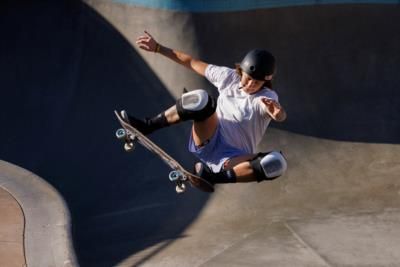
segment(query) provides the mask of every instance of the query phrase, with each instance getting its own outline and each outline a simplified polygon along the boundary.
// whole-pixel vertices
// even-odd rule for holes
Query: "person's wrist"
[[[158,53],[159,53],[161,48],[161,45],[157,43],[156,44],[155,51],[153,52]]]

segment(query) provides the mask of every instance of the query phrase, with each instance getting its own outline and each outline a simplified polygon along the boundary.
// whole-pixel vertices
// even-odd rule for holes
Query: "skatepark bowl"
[[[400,266],[400,89],[400,52],[400,1],[209,1],[150,1],[60,0],[56,1],[6,1],[0,10],[0,25],[3,35],[1,43],[1,136],[0,158],[35,173],[55,188],[66,202],[71,214],[72,244],[79,266]],[[185,194],[177,195],[168,175],[169,169],[155,156],[141,147],[130,153],[124,152],[122,143],[115,138],[115,130],[119,127],[112,111],[125,109],[139,117],[151,116],[172,105],[185,87],[190,90],[202,88],[215,95],[215,88],[204,79],[161,56],[139,50],[134,41],[146,29],[163,45],[184,51],[209,63],[233,67],[248,50],[259,47],[269,49],[278,60],[274,86],[289,117],[284,123],[272,123],[259,146],[258,151],[282,150],[288,161],[288,171],[281,178],[268,182],[241,184],[217,185],[215,194],[207,194],[190,187]],[[190,169],[196,159],[186,150],[191,124],[186,122],[149,135],[152,139],[186,167]]]

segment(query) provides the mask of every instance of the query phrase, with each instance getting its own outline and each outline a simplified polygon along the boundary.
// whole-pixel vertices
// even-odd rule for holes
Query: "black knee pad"
[[[191,120],[198,121],[202,121],[208,118],[215,112],[216,108],[216,102],[214,98],[209,95],[206,91],[202,89],[198,89],[190,92],[185,93],[177,100],[176,105],[179,117],[182,121]]]
[[[274,180],[280,176],[286,171],[287,167],[287,162],[282,153],[277,151],[273,151],[266,153],[259,153],[256,158],[250,161],[252,167],[258,182],[265,180]]]

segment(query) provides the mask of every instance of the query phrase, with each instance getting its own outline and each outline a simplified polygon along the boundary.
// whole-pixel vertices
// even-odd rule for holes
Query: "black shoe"
[[[143,120],[141,120],[129,115],[125,110],[122,110],[120,114],[121,114],[121,116],[124,120],[126,122],[134,127],[138,130],[145,135],[147,135],[151,133],[155,130],[157,130],[155,128],[151,126],[150,120],[146,118]]]
[[[215,184],[214,179],[214,174],[209,167],[205,164],[201,162],[197,162],[194,166],[194,173],[198,176],[204,179],[210,183],[214,185]]]
[[[121,118],[127,123],[130,124],[129,117],[126,111],[124,110],[123,109],[120,113]]]

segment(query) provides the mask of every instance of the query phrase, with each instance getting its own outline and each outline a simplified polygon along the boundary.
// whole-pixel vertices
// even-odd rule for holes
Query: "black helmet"
[[[243,59],[240,65],[241,69],[250,76],[254,79],[259,80],[265,80],[266,76],[273,74],[275,67],[275,59],[273,55],[269,52],[265,50],[258,49],[254,49],[247,53],[247,55]]]

